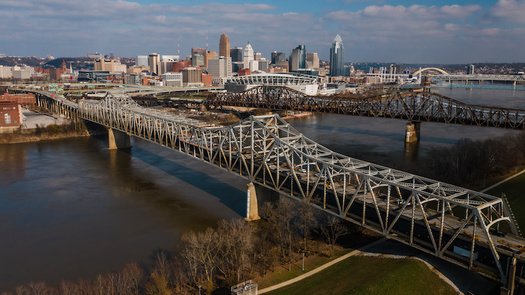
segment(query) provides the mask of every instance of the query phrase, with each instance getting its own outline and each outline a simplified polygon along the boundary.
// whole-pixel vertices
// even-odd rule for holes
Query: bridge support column
[[[254,184],[250,182],[247,186],[247,215],[245,219],[247,221],[252,221],[259,220],[260,218],[258,214],[258,203],[256,191],[255,186]]]
[[[109,128],[108,132],[109,140],[109,149],[113,150],[114,149],[124,149],[131,148],[130,136],[127,134],[118,130],[113,129]]]
[[[410,122],[406,124],[405,142],[407,143],[418,142],[420,139],[420,128],[421,122]]]

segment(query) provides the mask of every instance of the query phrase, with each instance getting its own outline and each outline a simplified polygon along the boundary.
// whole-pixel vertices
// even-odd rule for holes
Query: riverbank
[[[0,134],[0,144],[13,144],[35,142],[70,138],[85,137],[90,135],[83,123],[69,123],[71,124],[56,125],[52,124],[42,128],[38,127],[34,129],[24,129],[11,133],[4,133]]]

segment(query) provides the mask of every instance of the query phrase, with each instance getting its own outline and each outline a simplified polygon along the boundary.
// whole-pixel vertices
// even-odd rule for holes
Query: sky
[[[283,0],[251,1],[231,0],[216,2],[197,0],[11,0],[0,0],[0,52],[12,56],[34,56],[77,57],[96,52],[123,57],[133,57],[154,52],[167,55],[177,54],[179,46],[182,58],[188,55],[192,47],[206,47],[206,36],[208,36],[208,49],[218,51],[220,34],[229,35],[231,46],[245,47],[248,41],[256,52],[261,52],[263,57],[269,58],[272,51],[286,52],[287,57],[298,44],[305,44],[307,52],[317,52],[321,59],[329,60],[330,47],[337,33],[342,37],[346,62],[379,62],[457,64],[485,62],[525,62],[525,0],[474,1],[422,0]]]

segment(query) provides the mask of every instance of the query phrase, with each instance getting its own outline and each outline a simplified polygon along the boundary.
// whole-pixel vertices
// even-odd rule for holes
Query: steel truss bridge
[[[525,129],[525,110],[492,106],[470,105],[432,92],[394,92],[367,98],[351,99],[335,96],[309,96],[286,87],[269,87],[261,86],[240,93],[218,92],[209,94],[205,104],[211,107],[226,106],[237,106],[289,110],[322,112],[360,116],[393,118],[419,122],[437,122],[455,124],[494,127],[514,129]]]
[[[522,263],[525,259],[520,253],[525,241],[520,237],[508,205],[504,199],[462,188],[338,154],[305,137],[277,115],[251,117],[231,126],[224,127],[141,107],[127,96],[108,94],[104,100],[97,101],[81,100],[76,111],[80,118],[159,144],[243,177],[253,183],[292,198],[308,202],[312,206],[395,240],[473,270],[491,271],[503,282],[507,281],[509,258],[515,255]],[[70,109],[68,103],[40,94],[37,99],[46,100],[60,108]],[[501,225],[506,226],[512,233],[504,237],[493,231]]]

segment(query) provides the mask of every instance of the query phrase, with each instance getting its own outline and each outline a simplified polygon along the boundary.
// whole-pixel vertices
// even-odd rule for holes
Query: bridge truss
[[[506,275],[503,260],[498,252],[499,243],[490,231],[504,223],[516,234],[518,234],[506,203],[500,198],[451,185],[345,156],[332,151],[305,137],[277,115],[251,117],[231,126],[223,127],[140,107],[135,102],[124,96],[108,95],[103,101],[80,101],[79,113],[82,118],[159,144],[216,166],[284,195],[307,202],[313,206],[388,237],[402,242],[437,256],[471,268],[481,267],[491,269],[503,279]],[[488,261],[475,260],[478,252],[488,252]],[[456,254],[455,247],[466,248],[467,255]]]
[[[336,96],[309,96],[286,87],[270,87],[260,86],[241,93],[219,92],[210,94],[204,104],[211,106],[237,106],[287,110],[312,111],[360,116],[392,118],[424,122],[438,122],[454,124],[481,126],[516,129],[525,129],[525,110],[490,106],[470,105],[432,92],[394,92],[373,97],[356,99],[347,99]]]

